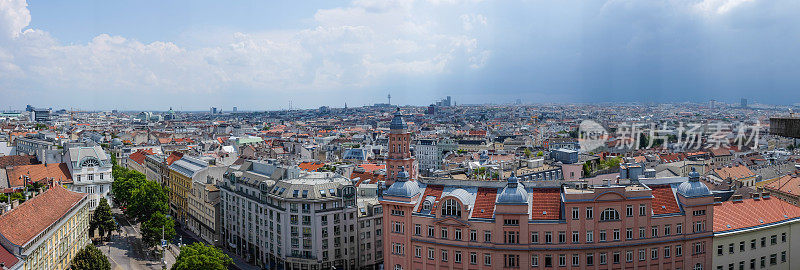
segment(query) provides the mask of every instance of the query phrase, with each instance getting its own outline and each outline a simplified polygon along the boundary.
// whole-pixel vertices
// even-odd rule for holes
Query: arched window
[[[81,163],[81,167],[95,167],[99,166],[99,161],[96,159],[92,158],[88,158]]]
[[[617,211],[611,208],[608,208],[604,210],[601,215],[601,221],[606,220],[619,220],[619,215]]]
[[[444,202],[444,203],[442,207],[442,215],[445,216],[456,216],[460,217],[461,215],[460,204],[453,199],[449,199]]]
[[[423,204],[423,210],[429,210],[431,209],[431,205],[430,201],[424,201]]]

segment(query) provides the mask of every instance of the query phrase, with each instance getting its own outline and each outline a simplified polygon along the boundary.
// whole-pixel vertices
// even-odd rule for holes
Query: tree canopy
[[[89,244],[78,252],[73,259],[71,263],[72,269],[79,270],[110,270],[111,268],[110,263],[108,259],[98,248],[91,244]]]
[[[182,247],[179,255],[176,259],[176,263],[172,266],[171,270],[207,269],[212,270],[222,270],[227,269],[227,266],[233,263],[231,258],[220,250],[212,246],[206,245],[202,243],[196,242],[192,244]]]
[[[105,198],[101,198],[98,205],[93,214],[90,223],[90,231],[93,233],[95,229],[98,229],[101,237],[105,235],[106,237],[110,237],[112,231],[116,229],[116,223],[111,212],[110,206]]]
[[[168,198],[164,189],[159,184],[152,181],[146,181],[138,187],[134,189],[131,193],[128,210],[126,214],[138,221],[144,221],[149,219],[151,215],[157,212],[166,213],[168,212]]]
[[[163,230],[163,239],[171,239],[175,237],[175,227],[173,218],[168,217],[160,212],[155,212],[150,218],[141,225],[142,235],[142,239],[145,245],[149,247],[153,247],[159,244],[159,243],[162,238],[162,228]]]

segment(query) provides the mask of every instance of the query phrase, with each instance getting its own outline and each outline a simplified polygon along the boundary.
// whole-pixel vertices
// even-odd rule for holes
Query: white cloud
[[[704,0],[694,5],[695,9],[704,13],[709,14],[724,14],[747,2],[752,2],[755,0]]]
[[[314,15],[314,27],[289,32],[227,33],[224,42],[191,49],[185,48],[168,41],[143,43],[129,37],[101,34],[84,44],[64,45],[40,29],[26,29],[31,20],[25,0],[0,0],[0,32],[7,42],[0,38],[0,85],[13,86],[0,89],[0,95],[10,95],[9,89],[39,87],[56,92],[66,89],[102,93],[118,91],[138,91],[144,93],[193,93],[216,92],[234,87],[290,92],[297,90],[321,91],[351,87],[366,87],[398,74],[428,74],[445,73],[458,62],[473,68],[481,67],[489,55],[475,37],[465,36],[459,31],[443,27],[438,18],[418,17],[412,1],[356,1],[347,7],[320,10]],[[470,15],[471,24],[485,24],[486,18],[481,15]]]

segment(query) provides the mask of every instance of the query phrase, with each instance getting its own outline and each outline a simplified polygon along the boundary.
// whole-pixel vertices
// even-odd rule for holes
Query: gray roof
[[[91,147],[74,147],[68,149],[70,158],[70,162],[78,162],[86,157],[92,157],[96,158],[101,161],[105,161],[110,159],[104,150],[99,146],[95,146]]]
[[[197,173],[204,168],[208,167],[208,163],[204,161],[188,156],[184,156],[184,157],[172,163],[169,168],[187,177],[192,178]]]
[[[508,178],[508,182],[506,186],[502,191],[497,198],[496,204],[528,204],[528,194],[524,186],[519,182],[517,177],[513,174]]]
[[[338,174],[330,172],[311,172],[303,174],[298,178],[282,180],[278,180],[269,190],[270,194],[287,199],[298,199],[307,200],[335,198],[341,188],[345,186],[352,186],[352,182],[348,179]]]
[[[421,192],[421,189],[416,181],[409,181],[409,176],[404,167],[401,167],[401,171],[397,175],[397,180],[386,190],[384,194],[390,196],[410,198],[415,196]]]
[[[701,197],[711,195],[709,188],[703,183],[699,181],[700,175],[692,167],[692,172],[689,173],[689,181],[679,184],[677,192],[685,197]]]
[[[408,126],[404,120],[399,108],[398,108],[394,115],[394,116],[390,123],[390,129],[406,129],[409,127]]]

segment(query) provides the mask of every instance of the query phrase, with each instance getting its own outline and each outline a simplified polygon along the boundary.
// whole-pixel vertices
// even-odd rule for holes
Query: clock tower
[[[394,115],[394,116],[390,123],[390,132],[388,136],[388,148],[389,152],[386,160],[387,168],[386,185],[389,186],[397,179],[397,174],[401,171],[401,167],[404,167],[409,174],[410,180],[414,181],[417,175],[417,171],[415,165],[415,160],[411,155],[410,149],[411,135],[408,130],[408,126],[404,120],[399,108],[398,108]]]

